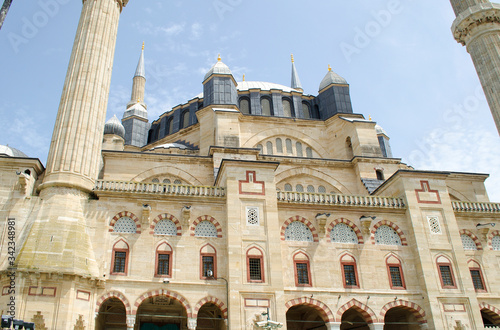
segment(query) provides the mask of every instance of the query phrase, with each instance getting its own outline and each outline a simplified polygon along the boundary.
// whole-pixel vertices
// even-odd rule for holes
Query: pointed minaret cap
[[[320,85],[319,90],[320,91],[332,84],[348,85],[346,84],[348,84],[346,80],[344,78],[332,71],[332,69],[330,65],[328,65],[328,71],[326,75],[323,79]]]
[[[291,55],[292,67],[291,87],[291,88],[300,90],[302,91],[303,89],[297,72],[294,61],[294,57],[292,53]]]
[[[144,57],[144,42],[143,42],[141,55],[139,61],[134,77],[138,77],[139,76],[145,78],[146,78],[145,74]]]

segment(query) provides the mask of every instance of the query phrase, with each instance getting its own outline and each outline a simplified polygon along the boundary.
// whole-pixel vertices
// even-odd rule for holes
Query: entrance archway
[[[316,309],[308,305],[302,304],[289,308],[286,314],[287,328],[289,330],[313,330],[326,330],[325,320],[323,318],[320,312]]]
[[[499,315],[488,309],[485,308],[481,309],[481,314],[484,326],[500,326],[500,315]]]
[[[127,330],[126,317],[126,309],[124,303],[119,299],[115,297],[111,297],[103,302],[100,307],[98,313],[98,318],[97,316],[96,321],[95,330]]]
[[[226,330],[223,313],[219,307],[212,302],[208,302],[202,306],[198,312],[197,319],[197,330]]]
[[[416,315],[409,310],[403,307],[395,307],[388,310],[385,315],[384,320],[384,330],[421,330],[421,322],[417,319]]]
[[[343,330],[357,329],[358,330],[370,330],[370,329],[367,322],[366,321],[363,316],[356,308],[353,307],[343,313],[341,320],[341,325],[340,329]]]
[[[188,317],[186,309],[179,301],[169,296],[163,295],[150,297],[142,301],[137,310],[136,319],[136,323],[135,330],[149,330],[153,329],[170,330],[174,330],[187,329],[187,317]]]

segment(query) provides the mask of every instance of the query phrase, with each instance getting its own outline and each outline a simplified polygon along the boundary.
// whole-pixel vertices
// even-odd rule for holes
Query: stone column
[[[126,319],[127,325],[127,330],[133,330],[136,322],[136,315],[127,315]]]
[[[188,318],[188,329],[191,330],[196,330],[197,326],[197,319],[195,318]]]
[[[486,0],[452,0],[451,3],[457,15],[452,27],[455,39],[460,43],[466,47],[471,56],[477,72],[496,125],[500,134],[500,4],[493,4]]]
[[[122,9],[129,0],[83,0],[83,7],[75,39],[57,116],[47,163],[46,176],[41,189],[53,186],[68,186],[89,192],[93,187],[99,171],[100,155],[111,77],[117,33],[119,18]]]
[[[384,324],[382,323],[373,323],[368,325],[370,330],[383,330],[384,328]]]
[[[325,323],[325,325],[327,329],[328,330],[340,330],[341,328],[341,323],[335,322],[331,322],[329,323]]]

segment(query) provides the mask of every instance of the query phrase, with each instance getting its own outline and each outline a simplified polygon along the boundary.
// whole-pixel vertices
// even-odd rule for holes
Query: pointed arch
[[[168,213],[163,213],[154,218],[151,225],[150,226],[150,234],[154,234],[154,231],[157,224],[162,220],[166,219],[170,220],[176,225],[177,229],[177,236],[181,236],[182,234],[182,227],[179,220],[174,216]]]
[[[476,244],[477,250],[483,250],[482,245],[478,237],[469,230],[467,229],[463,229],[459,231],[460,235],[466,235],[470,237],[474,242]]]
[[[297,221],[304,223],[311,231],[313,238],[314,242],[319,242],[319,239],[318,232],[312,223],[308,220],[298,215],[291,217],[284,222],[281,228],[280,234],[282,239],[280,240],[285,241],[285,231],[286,229],[292,222]]]
[[[318,311],[325,322],[326,323],[331,322],[335,322],[335,318],[332,312],[327,305],[322,302],[312,298],[306,297],[302,297],[300,298],[296,298],[289,301],[285,304],[287,310],[294,306],[301,305],[306,305]]]
[[[283,181],[295,176],[302,175],[306,175],[322,181],[330,185],[336,189],[338,193],[345,194],[352,194],[350,190],[339,181],[333,177],[320,171],[311,168],[301,167],[295,167],[276,174],[275,181],[278,185]]]
[[[480,310],[485,312],[494,322],[500,324],[500,310],[497,308],[491,305],[484,302],[481,302],[479,305]]]
[[[136,233],[140,234],[141,232],[141,224],[138,218],[134,213],[127,211],[122,211],[117,214],[110,220],[109,225],[112,228],[109,228],[109,232],[114,232],[114,227],[116,223],[120,218],[125,217],[129,217],[135,222],[137,229]]]
[[[181,295],[175,292],[162,289],[158,289],[160,290],[155,290],[146,292],[137,298],[132,309],[132,315],[136,315],[139,307],[145,300],[153,297],[160,296],[166,296],[173,299],[177,301],[185,308],[188,318],[192,318],[192,310],[190,305],[188,301]]]
[[[494,230],[496,231],[491,231],[489,235],[488,236],[488,245],[490,250],[492,250],[494,249],[492,239],[496,236],[500,236],[500,230]]]
[[[195,177],[183,169],[172,166],[160,166],[153,168],[149,169],[141,173],[130,180],[134,182],[142,182],[148,178],[157,176],[162,175],[170,175],[181,179],[190,185],[202,185],[204,184]]]
[[[386,220],[382,220],[375,224],[372,229],[370,237],[372,244],[375,244],[375,233],[379,227],[384,226],[384,225],[389,227],[395,230],[399,237],[400,237],[402,246],[406,246],[408,245],[406,236],[405,235],[401,229],[394,223],[390,221]]]
[[[222,227],[218,221],[213,217],[209,215],[204,215],[199,217],[194,221],[190,227],[190,236],[195,236],[195,229],[198,224],[203,221],[208,221],[212,223],[215,227],[217,231],[217,236],[218,238],[222,238]]]
[[[212,303],[218,307],[221,311],[223,314],[224,319],[227,319],[228,315],[227,314],[228,309],[227,308],[223,301],[215,297],[209,296],[200,300],[195,306],[193,312],[193,318],[197,318],[199,310],[207,303]]]
[[[351,221],[347,219],[343,218],[340,218],[335,220],[330,223],[326,230],[326,236],[328,237],[328,241],[331,242],[330,233],[331,231],[337,224],[342,223],[346,224],[348,226],[352,229],[353,229],[358,239],[358,244],[364,244],[364,239],[360,229]]]
[[[417,304],[409,301],[401,300],[397,300],[388,303],[383,307],[380,313],[380,322],[383,323],[387,311],[395,307],[400,307],[407,310],[414,315],[417,321],[421,324],[427,323],[427,320],[425,318],[426,314],[423,308]]]
[[[131,315],[132,311],[132,309],[128,299],[120,292],[118,291],[111,291],[104,294],[98,299],[96,304],[95,313],[99,313],[99,310],[102,304],[107,300],[111,298],[115,298],[120,300],[124,305],[126,310],[126,315]]]
[[[348,310],[352,308],[353,308],[360,313],[363,317],[366,323],[370,324],[375,322],[377,321],[377,317],[375,313],[366,305],[362,303],[355,299],[351,299],[349,302],[340,307],[336,314],[338,322],[340,322],[342,318],[342,315]]]

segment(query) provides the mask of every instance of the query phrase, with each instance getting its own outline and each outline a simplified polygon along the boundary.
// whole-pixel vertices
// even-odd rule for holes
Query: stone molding
[[[458,15],[452,26],[452,31],[457,42],[465,46],[481,34],[489,32],[500,32],[500,4],[479,4],[470,8]]]

